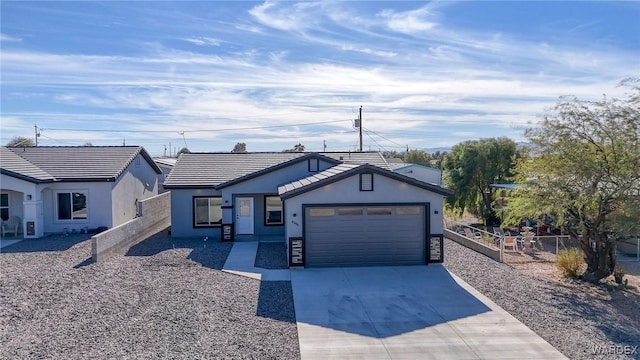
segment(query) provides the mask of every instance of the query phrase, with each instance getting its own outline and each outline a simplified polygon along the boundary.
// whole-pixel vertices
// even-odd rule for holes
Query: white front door
[[[238,197],[236,200],[235,212],[236,214],[236,221],[235,225],[236,229],[236,234],[241,235],[254,235],[254,207],[253,198]]]

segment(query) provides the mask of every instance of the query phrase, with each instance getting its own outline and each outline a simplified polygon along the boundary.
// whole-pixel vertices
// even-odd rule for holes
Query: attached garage
[[[427,222],[424,215],[428,210],[428,204],[399,204],[369,205],[364,204],[351,206],[340,205],[322,206],[305,206],[304,230],[306,267],[335,266],[412,265],[425,264],[425,251]]]
[[[442,214],[444,197],[453,193],[449,190],[435,184],[427,183],[368,164],[363,165],[341,164],[314,175],[279,187],[278,192],[284,203],[285,215],[285,229],[290,266],[316,267],[422,265],[432,262],[442,262],[443,219]]]

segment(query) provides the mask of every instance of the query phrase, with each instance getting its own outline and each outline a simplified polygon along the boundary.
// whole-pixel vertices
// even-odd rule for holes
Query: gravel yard
[[[612,290],[605,286],[596,286],[568,279],[534,276],[524,268],[520,269],[496,262],[487,257],[446,239],[445,244],[445,266],[451,271],[506,310],[541,336],[570,359],[617,359],[640,359],[640,348],[633,354],[604,355],[594,354],[596,347],[606,347],[610,353],[622,352],[624,348],[613,350],[609,346],[629,346],[626,351],[630,353],[632,348],[640,345],[640,293],[627,291]]]
[[[262,282],[220,271],[233,244],[197,239],[172,239],[164,232],[135,245],[125,256],[117,256],[104,263],[95,264],[90,261],[90,241],[83,235],[23,241],[0,250],[0,359],[59,358],[73,359],[96,358],[260,358],[296,359],[300,357],[290,282]],[[639,292],[620,291],[550,276],[534,276],[529,263],[511,266],[499,263],[449,240],[445,240],[445,266],[524,323],[571,359],[618,358],[640,359],[640,355],[594,355],[595,347],[640,346],[640,296]],[[255,265],[269,269],[286,268],[285,247],[280,243],[260,243]]]
[[[286,246],[284,242],[263,242],[259,243],[254,266],[267,269],[288,269],[288,265],[286,255]]]
[[[113,358],[240,358],[279,359],[300,358],[290,282],[261,282],[220,271],[231,248],[232,244],[194,239],[172,240],[165,232],[148,239],[135,246],[124,256],[117,256],[104,263],[95,264],[90,261],[90,240],[80,235],[24,241],[2,249],[0,257],[0,359],[56,358],[60,359]]]

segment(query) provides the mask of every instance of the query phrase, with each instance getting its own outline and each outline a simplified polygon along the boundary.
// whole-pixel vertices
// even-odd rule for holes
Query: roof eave
[[[119,178],[134,161],[138,155],[142,155],[145,160],[158,175],[162,174],[162,171],[145,149],[139,145],[137,151],[133,155],[125,164],[122,169],[119,170],[114,176],[115,179]]]
[[[428,183],[388,170],[369,164],[364,164],[336,175],[323,179],[311,184],[280,194],[281,199],[285,200],[319,188],[331,183],[362,173],[371,172],[410,184],[411,185],[436,193],[443,196],[451,196],[455,193],[452,190]]]
[[[39,179],[35,178],[25,175],[17,173],[4,169],[0,169],[0,173],[11,177],[32,183],[36,184],[45,183],[51,183],[57,181],[54,179]]]
[[[163,188],[171,190],[172,189],[213,189],[217,190],[217,187],[214,185],[171,185],[163,184]]]

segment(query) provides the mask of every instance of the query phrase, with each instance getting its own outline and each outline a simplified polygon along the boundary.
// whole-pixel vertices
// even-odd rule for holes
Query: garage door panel
[[[305,249],[307,266],[364,266],[387,265],[412,265],[425,263],[425,220],[423,206],[410,206],[391,205],[387,206],[358,206],[354,207],[336,206],[331,209],[315,210],[318,208],[307,208],[305,220]],[[334,214],[327,216],[310,216],[310,210],[317,214]]]

